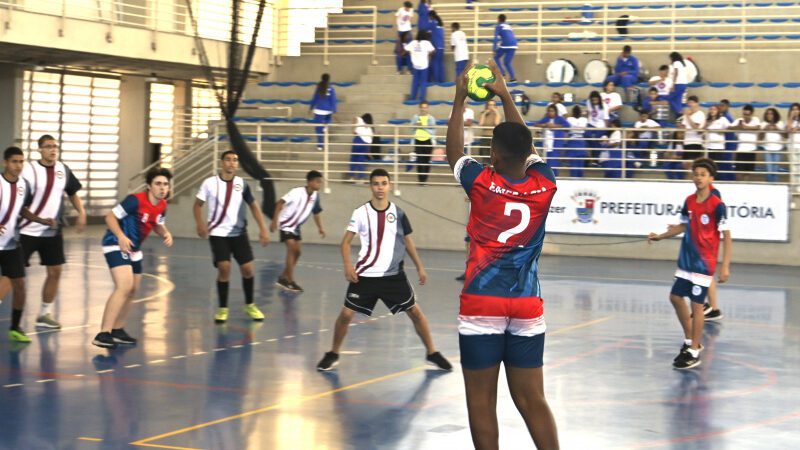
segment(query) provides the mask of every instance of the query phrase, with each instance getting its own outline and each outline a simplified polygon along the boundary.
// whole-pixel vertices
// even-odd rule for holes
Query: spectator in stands
[[[649,113],[645,112],[640,112],[639,120],[635,122],[634,127],[637,131],[633,131],[633,139],[628,147],[630,150],[628,154],[631,160],[628,160],[627,167],[632,168],[639,168],[643,165],[641,160],[649,158],[653,161],[655,159],[649,156],[656,143],[656,133],[652,130],[662,128],[659,123],[652,119]]]
[[[670,90],[669,101],[672,111],[677,115],[681,115],[684,108],[683,97],[687,89],[688,81],[687,67],[680,53],[676,52],[672,52],[669,56],[671,61],[670,70],[670,76],[673,85]]]
[[[683,150],[682,144],[683,138],[683,131],[676,131],[673,135],[669,145],[670,145],[669,149],[664,154],[664,162],[662,166],[664,168],[667,179],[674,180],[679,180],[684,179],[686,171],[683,166],[682,158]]]
[[[426,31],[430,29],[430,17],[429,13],[431,9],[432,0],[420,0],[417,10],[419,16],[418,21],[418,30],[426,30]]]
[[[678,120],[677,127],[684,129],[683,148],[685,160],[692,161],[703,156],[704,148],[704,139],[702,130],[705,129],[706,117],[700,108],[698,98],[693,95],[688,97],[687,102],[687,106],[683,111],[682,117]]]
[[[763,116],[763,123],[761,128],[763,131],[761,139],[763,142],[762,146],[765,152],[764,154],[767,182],[778,182],[778,172],[781,159],[781,153],[784,149],[786,127],[780,116],[779,112],[775,108],[769,107],[765,112]]]
[[[621,151],[622,140],[621,121],[617,118],[610,121],[612,130],[608,136],[602,140],[602,145],[603,149],[600,153],[600,166],[606,169],[604,173],[605,178],[622,178],[622,149]]]
[[[369,159],[369,154],[374,134],[372,114],[367,113],[354,119],[354,135],[351,150],[350,179],[354,181],[365,181],[367,176],[366,167],[366,163]]]
[[[558,92],[554,92],[551,96],[551,102],[546,106],[552,106],[556,107],[558,116],[563,117],[567,117],[567,109],[563,102],[563,98],[562,94]]]
[[[706,133],[705,146],[708,152],[708,158],[717,161],[730,161],[730,156],[725,154],[729,152],[726,149],[726,130],[732,125],[727,117],[722,114],[718,105],[712,105],[709,109],[706,119],[705,127]]]
[[[793,103],[789,110],[787,120],[787,148],[791,165],[790,172],[793,178],[792,182],[796,185],[797,192],[800,192],[800,103]]]
[[[613,81],[607,81],[604,85],[604,91],[600,94],[604,104],[608,112],[609,118],[612,120],[619,117],[623,104],[622,99],[619,93],[615,92],[615,85]]]
[[[490,100],[486,102],[484,110],[481,113],[479,117],[480,135],[480,144],[479,152],[480,156],[489,156],[491,144],[493,129],[502,122],[502,118],[501,113],[497,107],[495,100]]]
[[[410,55],[413,68],[413,74],[411,90],[409,99],[424,101],[426,98],[429,65],[431,56],[435,51],[434,47],[428,39],[429,35],[425,30],[419,30],[417,34],[417,39],[412,41],[403,47]]]
[[[586,103],[588,124],[589,128],[585,134],[587,141],[588,147],[596,151],[602,147],[600,139],[607,136],[607,129],[609,125],[609,115],[601,96],[598,91],[592,91]],[[597,158],[597,153],[590,151],[589,157],[593,158]],[[592,165],[597,165],[593,160]]]
[[[465,107],[463,115],[464,129],[464,136],[465,154],[470,154],[473,152],[471,150],[474,139],[473,126],[475,120],[475,114],[473,110],[469,107]]]
[[[752,105],[748,104],[743,107],[742,113],[742,117],[735,120],[729,129],[738,130],[737,137],[738,143],[736,151],[736,164],[737,170],[741,175],[743,180],[748,181],[753,173],[757,147],[758,133],[761,127],[760,120],[754,114],[754,109]]]
[[[657,90],[657,101],[668,101],[673,85],[673,79],[669,76],[670,68],[666,65],[661,65],[659,68],[659,73],[648,80],[649,85]]]
[[[517,40],[510,25],[506,23],[507,17],[503,14],[498,15],[498,22],[495,29],[493,44],[494,61],[500,69],[502,75],[505,77],[508,71],[509,82],[516,82],[516,78],[512,63],[517,47]]]
[[[324,73],[316,87],[314,94],[311,99],[310,110],[314,115],[314,122],[318,124],[316,128],[317,140],[317,150],[322,152],[324,141],[324,132],[330,122],[331,122],[333,115],[337,110],[337,102],[335,90],[330,84],[330,74]]]
[[[669,116],[669,104],[666,100],[660,99],[657,88],[653,87],[648,89],[647,96],[642,101],[639,111],[648,113],[651,119],[658,121],[661,126],[664,126]],[[666,107],[666,110],[661,109]]]
[[[431,42],[435,48],[435,52],[431,61],[431,70],[429,74],[429,81],[437,83],[445,82],[444,67],[445,33],[444,25],[442,20],[435,11],[430,10],[430,28]]]
[[[725,181],[731,181],[736,179],[735,170],[736,169],[734,161],[735,155],[737,148],[737,136],[735,132],[728,130],[725,134],[725,151],[723,155],[725,159],[716,161],[718,165],[718,175],[714,180]],[[726,99],[722,99],[718,105],[721,116],[725,117],[732,126],[734,119],[730,111],[730,102]]]
[[[414,15],[413,6],[410,1],[404,1],[403,7],[399,8],[395,15],[398,34],[398,38],[395,46],[396,62],[398,74],[402,74],[407,66],[412,71],[408,57],[403,48],[404,45],[412,40],[412,20]]]
[[[429,114],[429,105],[427,101],[422,101],[419,106],[419,113],[412,118],[411,123],[415,127],[414,134],[414,152],[416,156],[418,179],[421,184],[427,182],[430,169],[429,163],[433,147],[433,141],[435,137],[435,130],[436,120],[433,116]]]
[[[583,167],[585,166],[588,153],[587,143],[584,137],[588,123],[587,118],[583,116],[583,113],[579,105],[574,105],[572,109],[570,117],[565,118],[571,127],[568,133],[568,138],[565,143],[565,155],[567,159],[564,163],[565,166],[571,167],[570,172],[570,177],[583,177],[584,172]]]
[[[543,146],[545,150],[545,156],[547,163],[553,170],[554,174],[558,174],[557,168],[561,166],[560,159],[565,144],[564,139],[567,133],[566,129],[570,127],[569,123],[565,118],[558,114],[558,111],[554,104],[546,107],[546,112],[545,116],[533,125],[543,129]]]
[[[628,88],[634,85],[638,82],[640,67],[638,59],[632,55],[632,49],[630,45],[625,45],[620,56],[618,56],[614,69],[614,74],[608,77],[606,81],[610,81],[624,88],[626,92]]]
[[[456,79],[464,70],[468,64],[469,56],[468,42],[465,33],[460,30],[460,25],[457,21],[451,24],[452,32],[450,42],[454,57],[455,63],[455,75]]]

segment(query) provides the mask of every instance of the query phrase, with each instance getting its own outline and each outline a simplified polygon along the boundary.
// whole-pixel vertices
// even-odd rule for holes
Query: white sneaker
[[[45,314],[38,317],[36,321],[36,327],[41,327],[55,329],[61,329],[61,324],[53,318],[51,314]]]

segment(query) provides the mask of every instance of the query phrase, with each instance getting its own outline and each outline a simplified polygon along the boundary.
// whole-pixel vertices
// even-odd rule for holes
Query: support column
[[[22,113],[23,83],[22,71],[19,66],[8,64],[0,64],[0,106],[0,146],[3,150],[8,146],[14,145],[22,147],[21,131]]]
[[[119,198],[123,198],[129,189],[128,184],[130,179],[144,168],[147,160],[148,140],[149,91],[147,83],[143,77],[125,76],[121,78],[120,91],[120,115],[119,120],[120,133],[118,178],[119,182]]]

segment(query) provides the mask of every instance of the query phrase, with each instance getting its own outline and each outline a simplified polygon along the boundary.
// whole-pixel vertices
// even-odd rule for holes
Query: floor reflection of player
[[[144,413],[140,407],[140,393],[137,387],[116,379],[125,376],[116,371],[112,373],[99,374],[97,378],[102,406],[101,412],[103,417],[103,448],[114,449],[130,448],[129,443],[139,438],[139,419]],[[124,353],[133,347],[120,347],[112,356],[96,355],[92,360],[95,370],[99,371],[117,369],[120,365],[118,359],[123,357]]]
[[[333,396],[334,417],[340,419],[342,430],[343,448],[375,449],[406,448],[420,448],[425,438],[411,424],[426,404],[428,392],[437,378],[447,374],[447,372],[426,369],[423,379],[408,399],[394,401],[385,396],[375,395],[372,400],[360,398],[351,400],[349,391],[338,391]],[[331,389],[340,389],[342,385],[338,372],[323,372],[324,378],[331,383]],[[418,436],[419,441],[403,440],[411,436]]]

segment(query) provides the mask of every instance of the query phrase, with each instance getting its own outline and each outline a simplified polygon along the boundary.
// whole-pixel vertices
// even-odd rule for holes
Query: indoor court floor
[[[241,312],[242,294],[236,269],[231,284],[231,318],[226,326],[213,324],[216,295],[209,245],[197,239],[177,239],[173,249],[162,248],[155,236],[146,243],[145,278],[126,329],[141,340],[138,346],[108,351],[90,345],[112,286],[97,237],[67,239],[67,262],[56,312],[64,327],[60,332],[39,332],[28,345],[9,344],[5,332],[9,319],[10,298],[0,308],[0,449],[112,449],[145,448],[184,449],[471,449],[458,355],[456,320],[460,284],[453,279],[463,270],[463,252],[421,251],[429,276],[429,284],[415,287],[423,310],[429,318],[437,347],[456,365],[452,373],[436,371],[424,364],[424,349],[406,316],[391,317],[381,304],[372,319],[360,315],[350,330],[338,370],[320,374],[314,366],[330,345],[332,324],[341,306],[346,287],[337,246],[305,246],[296,279],[306,290],[301,295],[283,292],[273,284],[282,267],[284,248],[277,242],[264,249],[257,248],[257,303],[268,317],[262,324],[253,323]],[[719,288],[723,321],[706,324],[701,367],[679,372],[670,365],[683,340],[668,297],[675,262],[664,262],[543,256],[540,265],[548,330],[545,351],[545,385],[564,449],[800,449],[800,279],[797,268],[733,264],[731,281]],[[502,375],[498,405],[502,449],[534,448],[506,390]],[[35,259],[29,273],[25,329],[33,335],[44,272]],[[415,281],[416,272],[408,262],[408,276]]]

